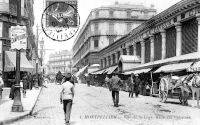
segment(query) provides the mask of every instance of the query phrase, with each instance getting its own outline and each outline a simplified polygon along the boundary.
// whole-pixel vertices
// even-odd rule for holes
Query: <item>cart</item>
[[[180,79],[181,79],[180,77],[168,75],[169,76],[165,76],[161,78],[159,86],[159,96],[160,102],[164,102],[165,103],[168,97],[173,98],[178,98],[182,104],[183,99],[182,101],[181,85]]]

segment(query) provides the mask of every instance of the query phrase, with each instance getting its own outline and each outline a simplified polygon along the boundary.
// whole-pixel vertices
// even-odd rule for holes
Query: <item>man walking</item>
[[[108,90],[112,91],[112,96],[113,102],[115,107],[118,107],[119,99],[119,93],[120,87],[122,84],[122,82],[120,78],[118,77],[117,73],[113,73],[113,75],[111,79],[110,80],[110,89]]]
[[[60,94],[60,100],[62,105],[63,102],[63,109],[64,111],[66,124],[69,124],[70,117],[72,105],[73,100],[75,92],[74,94],[74,85],[70,82],[71,78],[71,74],[69,73],[68,73],[65,78],[66,82],[65,81],[62,85],[62,90]]]
[[[136,76],[134,83],[135,81],[134,89],[135,87],[135,93],[136,97],[138,97],[139,91],[139,87],[141,82],[139,78],[137,77],[140,75],[136,74],[135,76]]]
[[[105,87],[108,88],[109,88],[109,84],[110,80],[108,76],[109,75],[106,75],[105,82]]]
[[[86,81],[89,88],[90,86],[90,74],[88,75],[89,74],[84,75],[86,76]]]
[[[130,77],[129,76],[127,83],[128,81],[128,85],[129,97],[133,97],[134,88],[134,84],[133,79],[134,74],[132,73]]]

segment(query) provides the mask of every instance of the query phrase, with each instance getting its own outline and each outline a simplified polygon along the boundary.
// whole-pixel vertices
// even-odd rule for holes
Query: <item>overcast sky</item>
[[[91,10],[98,7],[110,5],[114,4],[117,1],[120,3],[128,3],[128,2],[132,4],[142,4],[145,6],[150,7],[151,4],[153,4],[155,9],[157,9],[157,13],[159,13],[163,11],[181,0],[82,0],[78,0],[78,12],[80,16],[80,26],[79,31],[87,18]],[[46,50],[45,62],[49,61],[48,60],[48,57],[50,53],[57,52],[63,50],[71,50],[75,37],[76,39],[76,34],[74,37],[67,41],[63,42],[59,42],[53,41],[45,36],[42,30],[39,30],[40,36],[39,34],[39,39],[42,39],[43,36],[45,43],[45,48],[48,49],[55,49],[54,51],[48,50]],[[45,8],[45,0],[34,0],[34,10],[35,20],[35,24],[33,29],[35,34],[36,34],[36,27],[37,23],[39,26],[41,26],[41,18],[43,11]],[[38,28],[40,29],[42,28],[41,27]],[[78,32],[77,33],[78,35]]]

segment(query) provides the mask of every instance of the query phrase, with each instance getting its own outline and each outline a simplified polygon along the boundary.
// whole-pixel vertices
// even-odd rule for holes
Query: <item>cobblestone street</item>
[[[195,125],[199,124],[200,116],[197,114],[200,114],[200,109],[196,108],[181,106],[178,99],[168,99],[168,103],[160,103],[158,98],[146,96],[139,96],[139,98],[129,98],[127,92],[120,91],[119,107],[114,107],[112,101],[111,94],[108,89],[100,87],[93,87],[95,86],[88,87],[84,84],[76,84],[75,91],[75,97],[73,102],[70,125],[75,125],[135,125],[189,125]],[[59,95],[61,87],[62,86],[51,83],[48,88],[43,88],[38,101],[33,112],[33,115],[25,118],[21,120],[15,122],[9,125],[60,125],[64,124],[64,115],[62,107],[61,103],[60,105]],[[191,105],[191,100],[189,102]]]

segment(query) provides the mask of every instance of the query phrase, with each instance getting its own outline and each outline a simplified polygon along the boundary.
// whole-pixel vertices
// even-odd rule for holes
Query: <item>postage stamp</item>
[[[57,2],[49,1],[48,3],[47,1],[47,6],[42,15],[42,20],[41,22],[42,28],[46,36],[52,39],[52,40],[61,42],[62,41],[66,41],[73,37],[75,35],[79,28],[80,22],[80,18],[77,9],[77,2],[73,1],[63,2]]]

